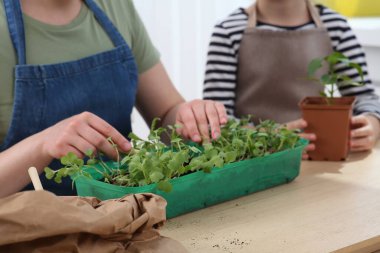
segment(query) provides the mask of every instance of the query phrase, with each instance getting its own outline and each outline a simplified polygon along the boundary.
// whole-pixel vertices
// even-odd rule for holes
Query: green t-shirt
[[[25,32],[26,40],[26,54],[27,64],[51,64],[80,59],[94,54],[112,49],[114,46],[102,27],[97,22],[93,14],[84,3],[83,3],[80,13],[70,24],[59,26],[45,24],[29,17],[24,15]],[[139,73],[142,73],[149,69],[159,62],[159,54],[153,45],[137,12],[133,4],[132,0],[95,0],[98,5],[104,10],[106,14],[114,23],[132,50],[138,66]],[[17,63],[15,51],[9,35],[3,1],[4,0],[0,0],[0,94],[0,144],[3,140],[8,130],[13,109],[14,85],[14,67]]]

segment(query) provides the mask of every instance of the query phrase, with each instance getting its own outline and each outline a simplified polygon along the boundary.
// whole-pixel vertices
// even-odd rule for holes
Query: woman
[[[297,104],[305,96],[318,96],[320,88],[306,79],[308,63],[314,58],[326,56],[335,50],[342,53],[363,67],[365,76],[365,85],[361,87],[338,87],[340,92],[344,96],[356,96],[358,100],[354,108],[352,123],[356,128],[352,130],[350,146],[352,151],[361,151],[373,148],[380,135],[380,104],[368,75],[365,55],[360,45],[344,17],[321,5],[313,6],[310,0],[257,0],[256,4],[247,9],[238,9],[223,21],[216,25],[212,36],[208,55],[207,70],[204,85],[204,98],[224,103],[230,116],[240,117],[251,113],[259,119],[272,119],[281,123],[291,122],[287,126],[292,129],[304,129],[308,124],[301,117]],[[359,75],[354,69],[341,66],[336,66],[338,72],[348,75],[353,79],[360,81]],[[314,134],[301,135],[312,141],[319,137]],[[314,150],[315,146],[311,143],[306,150]]]
[[[127,152],[132,148],[126,137],[131,130],[130,115],[135,104],[149,125],[154,117],[161,117],[163,125],[178,123],[182,125],[181,134],[185,137],[197,142],[204,138],[209,138],[209,125],[213,138],[217,138],[220,131],[220,125],[227,121],[224,105],[210,101],[194,101],[186,103],[172,85],[147,34],[141,21],[135,10],[131,0],[2,0],[0,7],[0,32],[2,40],[0,47],[0,139],[2,143],[0,157],[0,197],[19,191],[30,182],[27,172],[27,167],[36,166],[40,172],[55,159],[72,152],[81,157],[89,149],[101,151],[113,159],[117,155],[106,138],[110,136],[123,152]],[[74,194],[69,180],[60,185],[43,180],[46,189],[62,195]]]

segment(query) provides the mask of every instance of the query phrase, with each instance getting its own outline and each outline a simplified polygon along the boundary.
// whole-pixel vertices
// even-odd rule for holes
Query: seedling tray
[[[90,179],[80,175],[75,181],[77,191],[79,196],[93,196],[103,200],[118,198],[122,197],[127,194],[144,193],[152,193],[157,194],[165,198],[168,202],[167,211],[167,217],[171,218],[243,196],[293,181],[299,174],[302,157],[302,152],[307,144],[307,140],[301,140],[294,149],[279,152],[268,156],[232,163],[227,165],[222,168],[215,168],[208,174],[201,171],[193,173],[177,178],[171,180],[173,188],[169,194],[158,190],[155,184],[138,187],[126,187],[113,185],[101,182],[100,174],[95,172],[89,172],[93,175],[94,179]]]

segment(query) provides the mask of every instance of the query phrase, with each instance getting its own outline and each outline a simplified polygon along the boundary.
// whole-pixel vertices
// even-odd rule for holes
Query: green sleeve
[[[131,10],[132,20],[133,24],[132,25],[132,36],[131,47],[137,63],[139,74],[143,73],[151,68],[155,65],[160,62],[160,57],[159,53],[153,44],[138,13],[137,12],[134,5],[132,1],[129,1]]]

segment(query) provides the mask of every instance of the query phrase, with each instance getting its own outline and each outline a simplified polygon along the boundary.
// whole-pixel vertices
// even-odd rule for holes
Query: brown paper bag
[[[95,198],[67,197],[58,197],[51,193],[43,191],[37,192],[22,192],[0,200],[0,252],[25,253],[66,252],[87,253],[135,253],[139,252],[144,253],[153,252],[178,253],[187,252],[180,243],[168,238],[161,237],[157,229],[162,226],[165,219],[165,213],[166,201],[161,197],[151,194],[142,194],[130,195],[115,200],[101,201]]]

